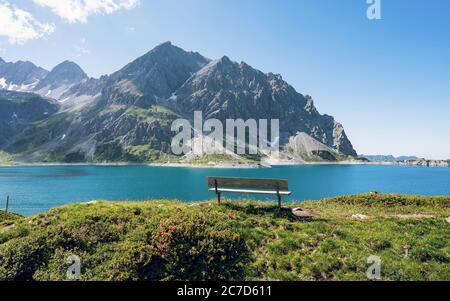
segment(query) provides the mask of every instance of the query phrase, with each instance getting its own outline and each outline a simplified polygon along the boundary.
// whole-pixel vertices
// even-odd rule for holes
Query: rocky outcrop
[[[335,122],[334,121],[333,134],[333,148],[339,152],[343,154],[356,157],[358,155],[357,154],[352,145],[345,132],[344,128],[341,123]]]

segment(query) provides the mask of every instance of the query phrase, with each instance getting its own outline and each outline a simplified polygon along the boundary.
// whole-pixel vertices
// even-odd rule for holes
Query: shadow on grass
[[[269,216],[273,218],[280,219],[285,219],[292,222],[297,221],[311,221],[316,219],[309,217],[299,217],[294,215],[291,208],[284,207],[280,208],[276,205],[272,206],[266,206],[250,204],[243,205],[234,203],[227,202],[220,205],[227,209],[235,211],[239,211],[244,213],[248,215],[255,215],[263,217],[267,217]]]

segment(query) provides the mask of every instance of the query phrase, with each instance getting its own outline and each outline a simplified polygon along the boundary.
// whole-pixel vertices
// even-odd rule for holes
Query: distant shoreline
[[[256,168],[270,168],[267,166],[263,166],[256,163],[219,163],[215,165],[194,164],[180,163],[128,163],[124,162],[112,163],[91,163],[88,162],[84,163],[22,163],[0,164],[0,167],[40,167],[63,166],[87,166],[110,167],[126,167],[130,166],[157,167],[168,167],[201,168]]]
[[[405,162],[369,162],[347,161],[340,162],[311,162],[293,163],[285,162],[277,164],[267,165],[256,163],[221,162],[213,165],[209,164],[172,163],[129,163],[125,162],[109,163],[56,163],[18,163],[0,164],[0,167],[40,167],[63,166],[87,166],[110,167],[125,167],[132,166],[163,167],[180,168],[229,169],[252,169],[267,168],[291,166],[331,165],[372,165],[391,166],[395,165],[400,166],[411,166],[434,167],[448,167],[441,165],[432,165],[428,166],[423,164],[417,164]],[[450,167],[450,163],[448,163]]]

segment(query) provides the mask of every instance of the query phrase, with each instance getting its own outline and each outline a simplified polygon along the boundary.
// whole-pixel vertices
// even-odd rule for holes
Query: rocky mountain
[[[73,85],[67,90],[66,90],[62,96],[64,98],[78,97],[83,95],[94,96],[99,95],[102,91],[102,90],[106,85],[109,77],[105,75],[98,79],[94,78],[90,78],[84,79],[78,83]]]
[[[0,150],[14,154],[24,161],[52,161],[79,162],[128,161],[139,162],[177,160],[171,153],[171,141],[174,134],[171,130],[172,121],[181,117],[192,119],[194,111],[203,111],[204,118],[230,119],[280,119],[281,143],[287,156],[293,160],[338,160],[342,158],[355,157],[356,153],[341,124],[332,117],[318,112],[311,97],[300,94],[279,75],[270,73],[266,74],[253,68],[245,63],[235,63],[227,57],[212,61],[195,52],[188,52],[168,42],[160,45],[113,74],[96,79],[88,77],[75,63],[65,62],[57,66],[50,72],[42,73],[29,90],[39,94],[44,98],[53,98],[58,109],[37,125],[33,124],[20,129],[8,137],[8,144]],[[10,85],[2,88],[13,89],[18,87]],[[0,70],[7,63],[1,63]]]
[[[234,119],[241,118],[245,120],[250,119],[280,119],[281,145],[288,143],[290,138],[300,133],[306,133],[321,143],[346,155],[353,156],[357,155],[345,133],[342,125],[336,122],[333,117],[319,114],[315,107],[311,97],[300,94],[279,75],[270,73],[266,74],[253,68],[245,63],[232,62],[227,56],[211,62],[188,79],[174,94],[174,101],[182,111],[192,115],[194,111],[203,111],[205,119],[216,118],[223,121],[229,118]]]
[[[1,58],[0,65],[0,89],[14,90],[27,91],[32,90],[37,83],[45,77],[49,73],[45,69],[38,67],[32,63],[27,61],[19,61],[14,63],[6,62]]]
[[[188,52],[167,42],[158,46],[148,53],[129,64],[119,71],[111,75],[110,78],[113,81],[129,80],[135,82],[136,86],[140,89],[142,93],[149,95],[154,95],[161,98],[167,98],[187,80],[191,75],[199,70],[210,61],[198,53]]]
[[[80,82],[89,77],[86,74],[78,65],[74,63],[69,61],[65,61],[55,67],[36,85],[35,90],[39,90],[44,88],[51,89],[55,89],[64,85],[68,86],[80,83]]]

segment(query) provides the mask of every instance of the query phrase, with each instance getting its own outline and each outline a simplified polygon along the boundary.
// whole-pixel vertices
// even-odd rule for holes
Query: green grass
[[[366,280],[367,258],[374,254],[382,259],[381,271],[383,280],[450,280],[450,226],[445,220],[450,214],[449,197],[427,197],[373,194],[347,196],[295,204],[285,204],[290,208],[298,206],[315,211],[318,215],[307,220],[294,217],[289,208],[277,209],[274,203],[249,201],[229,201],[218,207],[215,202],[185,203],[170,201],[154,201],[139,203],[123,202],[68,205],[53,209],[46,213],[13,221],[6,230],[0,226],[0,280],[64,280],[67,267],[66,258],[76,254],[82,259],[82,280],[332,280]],[[352,219],[352,214],[363,214],[369,217],[363,220]],[[409,256],[405,256],[404,245],[410,245]]]
[[[8,146],[7,151],[13,153],[23,153],[32,151],[55,138],[62,136],[72,121],[75,115],[72,113],[65,112],[53,115],[47,119],[34,122],[30,131],[27,135],[21,136],[21,138],[12,145]],[[45,157],[50,154],[44,154],[43,158],[39,158],[38,162],[44,162],[53,161]]]
[[[124,151],[129,154],[133,159],[134,157],[136,162],[151,163],[157,163],[155,164],[162,163],[173,162],[179,160],[180,157],[178,156],[167,154],[163,152],[152,149],[149,145],[140,145],[136,146],[127,146]]]
[[[18,220],[23,219],[23,218],[24,217],[14,213],[9,213],[5,214],[5,211],[0,210],[0,229],[6,225],[13,223]]]
[[[150,123],[157,121],[164,122],[164,121],[171,122],[177,118],[180,118],[180,115],[179,115],[170,109],[163,106],[155,105],[149,108],[143,108],[135,106],[131,106],[126,112],[126,114],[138,117],[142,121]]]
[[[210,154],[212,155],[204,155],[196,158],[188,162],[188,163],[196,165],[196,164],[201,165],[214,165],[222,163],[258,163],[260,162],[249,158],[242,157],[238,159],[228,155],[214,154]],[[184,158],[182,157],[178,157],[180,158],[180,162],[183,162]]]
[[[2,151],[0,151],[0,165],[11,164],[13,164],[15,161],[15,156],[12,154]]]
[[[299,155],[304,161],[309,162],[335,162],[356,161],[365,161],[362,159],[353,157],[342,154],[336,152],[324,151],[314,151],[310,153],[304,152],[300,153]],[[292,149],[288,150],[292,152]]]
[[[119,82],[115,85],[124,93],[127,93],[131,95],[133,95],[139,97],[143,96],[142,92],[140,90],[134,82],[130,80],[123,80]]]

